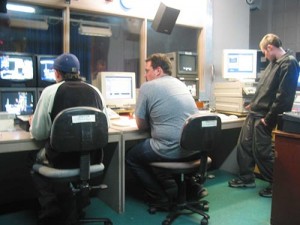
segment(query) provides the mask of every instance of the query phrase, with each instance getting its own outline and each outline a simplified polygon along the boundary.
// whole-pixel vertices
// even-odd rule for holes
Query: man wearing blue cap
[[[82,81],[80,77],[80,64],[78,58],[72,54],[62,54],[55,59],[53,66],[55,73],[56,84],[50,85],[44,89],[39,100],[34,114],[30,122],[30,130],[33,137],[38,140],[46,140],[45,148],[42,149],[38,152],[36,160],[40,163],[53,165],[58,168],[72,168],[77,167],[78,156],[66,156],[65,153],[58,153],[51,149],[49,142],[50,132],[53,120],[58,113],[67,108],[79,106],[86,106],[98,108],[108,115],[106,111],[105,103],[101,94],[98,89]],[[33,175],[33,180],[39,192],[39,202],[41,206],[41,210],[39,214],[39,224],[45,224],[52,219],[58,217],[61,212],[59,203],[57,205],[57,196],[52,192],[52,188],[50,184],[37,175]],[[92,163],[95,163],[100,160],[100,156],[95,152],[91,159]],[[109,119],[107,115],[108,123]]]

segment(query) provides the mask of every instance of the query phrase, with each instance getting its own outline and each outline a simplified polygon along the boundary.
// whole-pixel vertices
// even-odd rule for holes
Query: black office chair
[[[188,118],[182,130],[180,145],[182,151],[190,151],[199,155],[199,159],[191,161],[161,162],[154,162],[149,164],[153,167],[173,175],[178,185],[178,195],[176,200],[171,204],[169,213],[166,218],[162,223],[162,225],[170,225],[180,214],[186,214],[197,213],[203,216],[201,221],[201,225],[207,225],[208,223],[209,215],[203,211],[209,210],[208,202],[204,200],[188,200],[186,191],[187,189],[187,183],[192,176],[196,176],[200,185],[204,184],[206,178],[208,162],[212,160],[208,157],[208,152],[210,152],[216,142],[221,130],[221,121],[219,117],[214,115],[205,115],[197,114]],[[150,207],[149,212],[154,214],[159,207]]]
[[[47,179],[53,182],[66,182],[70,184],[70,188],[76,200],[77,208],[80,211],[89,204],[89,197],[91,189],[103,189],[108,187],[103,184],[91,186],[90,183],[90,179],[100,176],[104,170],[104,166],[102,162],[103,155],[102,152],[103,147],[108,143],[108,128],[106,115],[98,109],[90,107],[74,107],[63,110],[55,117],[51,131],[50,140],[50,146],[58,152],[65,154],[65,153],[74,154],[74,152],[79,153],[78,162],[79,168],[67,169],[59,169],[36,163],[32,168],[33,172],[38,174]],[[80,218],[77,215],[78,223],[102,222],[106,225],[111,225],[113,224],[109,218]],[[101,162],[91,166],[91,158],[90,156],[92,151],[101,151]]]

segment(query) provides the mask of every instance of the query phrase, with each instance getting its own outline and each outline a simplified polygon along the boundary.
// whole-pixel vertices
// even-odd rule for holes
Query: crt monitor
[[[297,91],[300,91],[300,71],[299,74],[297,85]]]
[[[181,51],[180,50],[177,54],[177,74],[180,75],[184,75],[188,74],[197,75],[197,54],[193,52]]]
[[[111,108],[131,108],[135,105],[136,101],[136,78],[134,72],[100,72],[98,76],[100,76],[101,82],[101,91],[104,98],[107,106]]]
[[[255,80],[257,76],[257,50],[245,49],[226,49],[224,50],[223,51],[223,77],[224,79],[235,80],[246,80],[248,79]]]
[[[17,115],[29,115],[33,114],[36,106],[36,89],[34,88],[1,88],[0,91],[0,95],[1,111],[2,111],[10,113]]]
[[[197,65],[198,59],[197,53],[193,52],[183,51],[177,51],[179,52],[174,52],[166,53],[167,57],[170,59],[172,67],[172,76],[177,77],[189,78],[193,78],[198,77],[198,69]]]
[[[37,55],[37,63],[38,85],[36,86],[41,87],[45,87],[55,83],[56,81],[55,79],[53,65],[55,60],[57,56],[53,55]]]
[[[0,52],[0,87],[36,87],[36,61],[35,56],[31,54],[21,53],[4,52]]]

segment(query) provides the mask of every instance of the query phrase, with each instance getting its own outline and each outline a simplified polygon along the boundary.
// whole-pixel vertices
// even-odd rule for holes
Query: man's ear
[[[56,70],[54,70],[55,80],[58,82],[62,80],[62,76],[60,72]]]

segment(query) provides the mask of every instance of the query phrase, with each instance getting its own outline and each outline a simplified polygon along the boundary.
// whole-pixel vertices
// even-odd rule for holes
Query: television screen
[[[125,108],[132,107],[132,105],[135,105],[136,101],[136,93],[135,73],[127,72],[102,72],[99,74],[101,78],[101,91],[106,102],[106,105],[111,108]]]
[[[57,81],[55,79],[53,65],[55,60],[57,56],[47,55],[38,55],[37,58],[38,77],[38,87],[45,87],[49,85],[53,84]]]
[[[178,54],[177,60],[178,60],[177,64],[178,70],[177,74],[180,75],[180,74],[184,75],[189,74],[197,74],[197,54],[192,52],[183,52],[181,50]]]
[[[0,87],[36,87],[36,77],[35,58],[32,54],[18,53],[8,53],[0,52]]]
[[[241,49],[225,49],[223,52],[223,78],[227,79],[238,80],[251,79],[255,80],[257,76],[257,50]]]
[[[30,115],[34,113],[36,101],[36,93],[35,89],[28,89],[24,88],[26,89],[17,89],[11,90],[13,89],[0,90],[1,100],[1,111],[3,111],[17,115]]]
[[[300,91],[300,71],[299,74],[297,86],[297,91]]]

